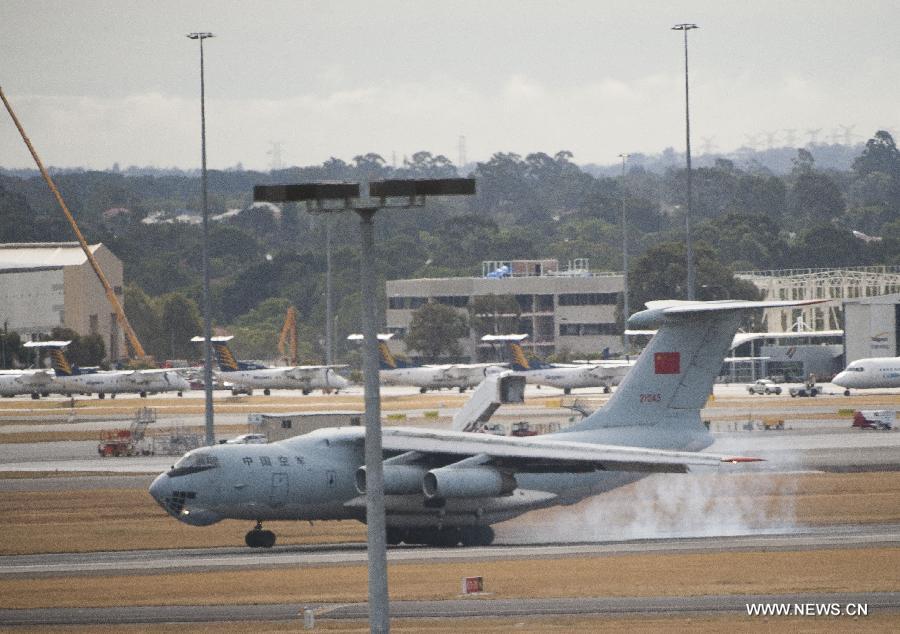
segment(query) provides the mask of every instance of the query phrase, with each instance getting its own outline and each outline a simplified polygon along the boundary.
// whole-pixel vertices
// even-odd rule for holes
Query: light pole
[[[696,24],[683,23],[673,26],[672,30],[682,31],[684,36],[685,82],[685,104],[686,138],[687,194],[686,220],[687,282],[687,300],[695,300],[695,276],[691,229],[692,195],[692,179],[690,133],[688,63],[688,31],[699,28]]]
[[[626,215],[626,203],[625,180],[626,160],[630,155],[626,153],[618,154],[622,161],[622,186],[621,217],[623,248],[623,321],[626,325],[623,328],[623,351],[627,358],[629,351],[629,338],[627,334],[627,321],[630,313],[629,298],[629,285],[628,274],[629,270],[628,253],[628,241]]]
[[[360,217],[361,254],[360,287],[362,298],[362,327],[364,343],[363,363],[365,416],[365,465],[369,619],[371,632],[389,632],[389,611],[386,551],[386,521],[384,495],[383,450],[381,423],[376,301],[377,296],[374,254],[374,217],[378,210],[386,208],[410,208],[424,206],[427,196],[470,195],[475,193],[475,179],[454,178],[427,180],[389,180],[368,182],[368,195],[360,196],[360,183],[315,183],[290,185],[254,186],[254,201],[276,202],[305,201],[311,213],[331,213],[352,210]],[[330,201],[342,201],[341,205],[328,207]]]
[[[203,39],[215,37],[211,32],[194,32],[187,35],[189,39],[198,40],[200,47],[201,122],[201,162],[202,214],[202,271],[203,275],[202,292],[202,298],[204,321],[204,376],[205,398],[205,438],[207,446],[215,443],[213,423],[212,374],[211,312],[209,262],[209,253],[208,249],[209,233],[207,179],[205,123],[205,91],[204,68]]]

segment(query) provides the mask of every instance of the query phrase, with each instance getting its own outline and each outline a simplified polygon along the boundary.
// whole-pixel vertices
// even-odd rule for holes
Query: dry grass
[[[0,554],[174,548],[241,545],[250,522],[224,521],[209,527],[199,528],[185,525],[169,518],[144,489],[103,489],[63,490],[49,491],[0,491],[0,505],[5,511],[0,516]],[[750,485],[762,478],[774,478],[791,486],[762,488],[767,493],[756,496],[748,494],[733,498],[735,506],[760,505],[778,506],[784,502],[772,490],[790,497],[794,505],[796,522],[801,525],[843,523],[900,522],[900,472],[878,473],[777,475],[748,474],[740,476]],[[308,523],[286,521],[266,523],[277,533],[280,544],[303,544],[365,541],[365,526],[355,521]],[[633,484],[595,498],[608,507],[633,505],[633,488]],[[724,481],[723,496],[735,496],[736,489],[733,480]],[[551,509],[534,513],[534,522],[553,516]],[[516,521],[531,522],[530,514]],[[730,497],[725,497],[723,502],[727,507]]]
[[[635,554],[592,557],[490,561],[478,563],[430,563],[396,564],[389,566],[389,586],[393,600],[437,600],[457,597],[462,576],[482,575],[490,598],[622,596],[693,596],[723,594],[774,594],[794,592],[880,592],[900,589],[900,547],[787,552],[754,552]],[[365,565],[316,567],[114,576],[74,576],[0,580],[0,593],[6,608],[67,607],[108,607],[126,605],[184,605],[282,603],[286,602],[333,603],[366,601],[367,573]]]

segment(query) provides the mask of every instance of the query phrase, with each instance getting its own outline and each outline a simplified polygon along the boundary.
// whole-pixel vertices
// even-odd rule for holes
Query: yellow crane
[[[55,184],[43,165],[39,157],[1,88],[0,97],[31,154],[42,176],[55,197],[72,228],[83,251],[102,285],[119,324],[125,334],[131,354],[131,358],[145,361],[149,359],[128,320],[122,306],[102,270],[98,262],[91,251],[74,218],[68,208]]]
[[[298,361],[297,354],[297,326],[296,319],[297,313],[294,307],[290,306],[287,311],[285,321],[281,331],[278,346],[278,350],[281,357],[286,359],[290,365],[297,365]],[[289,355],[285,350],[289,344]]]

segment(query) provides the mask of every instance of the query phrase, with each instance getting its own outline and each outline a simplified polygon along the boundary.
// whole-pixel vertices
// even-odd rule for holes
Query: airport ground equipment
[[[896,412],[891,410],[859,410],[854,413],[852,427],[862,429],[868,429],[888,431],[893,429],[896,417]]]
[[[130,427],[126,429],[105,430],[101,432],[101,438],[98,448],[99,455],[105,457],[116,457],[142,455],[151,455],[155,453],[152,442],[146,436],[147,427],[156,421],[156,410],[151,408],[140,408],[136,412]]]
[[[506,371],[499,374],[489,375],[481,382],[464,405],[457,412],[453,417],[452,429],[463,431],[478,431],[502,404],[524,404],[525,377],[516,376],[510,371]]]
[[[45,168],[1,88],[0,96],[5,106],[31,154],[40,172],[61,208],[90,264],[104,289],[107,298],[126,337],[133,359],[148,361],[152,359],[147,355],[128,320],[121,304],[116,296],[114,291],[89,247],[74,218],[68,208],[54,182]]]
[[[800,387],[793,387],[789,389],[790,397],[816,397],[820,392],[819,388],[816,385],[816,379],[815,375],[810,375],[806,382]]]

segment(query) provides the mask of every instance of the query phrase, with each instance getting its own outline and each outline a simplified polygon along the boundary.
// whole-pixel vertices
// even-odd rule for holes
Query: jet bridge
[[[505,371],[500,373],[487,376],[475,389],[467,401],[454,416],[452,422],[452,430],[476,432],[494,413],[502,404],[524,404],[525,377],[513,375],[512,371]]]

